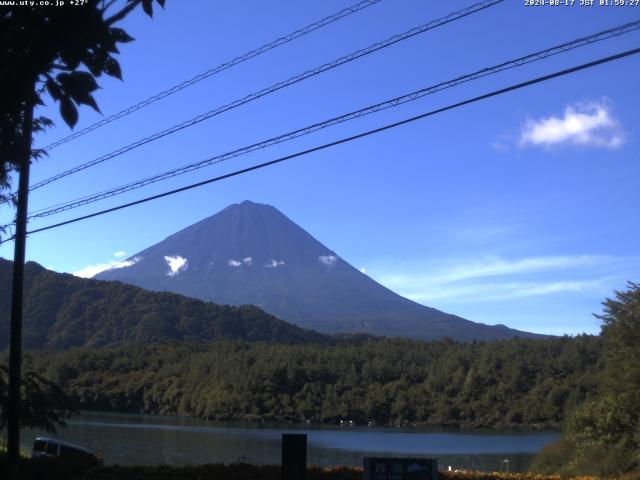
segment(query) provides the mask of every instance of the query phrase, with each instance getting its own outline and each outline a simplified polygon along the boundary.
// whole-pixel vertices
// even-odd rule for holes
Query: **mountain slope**
[[[197,298],[230,305],[250,304],[255,305],[289,322],[325,333],[356,332],[424,339],[433,339],[448,336],[457,340],[489,340],[510,338],[514,336],[531,337],[536,335],[511,329],[502,325],[492,326],[476,323],[416,303],[400,296],[361,273],[272,206],[245,201],[228,207],[220,212],[174,234],[128,259],[122,267],[108,270],[97,275],[99,279],[121,281],[157,291],[170,291]]]
[[[274,343],[327,343],[332,340],[326,336],[288,324],[253,306],[232,307],[213,304],[171,293],[150,292],[137,287],[115,282],[107,282],[85,279],[50,271],[33,262],[28,262],[25,266],[23,345],[27,348],[41,348],[62,349],[83,346],[97,347],[125,343],[150,343],[170,341],[206,341],[224,339],[259,341]],[[0,351],[8,346],[12,262],[0,258]]]

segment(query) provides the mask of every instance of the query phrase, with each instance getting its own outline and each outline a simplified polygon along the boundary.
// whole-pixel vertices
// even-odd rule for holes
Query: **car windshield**
[[[52,442],[47,442],[45,448],[46,453],[52,455],[57,455],[58,451],[58,445]]]
[[[45,441],[39,440],[34,441],[33,450],[35,452],[44,452],[47,444],[46,443]]]

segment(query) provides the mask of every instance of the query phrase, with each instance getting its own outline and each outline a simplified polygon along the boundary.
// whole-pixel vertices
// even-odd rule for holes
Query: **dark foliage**
[[[290,325],[253,306],[230,307],[213,304],[171,293],[152,292],[117,282],[89,280],[49,271],[32,262],[25,265],[23,345],[27,348],[65,349],[70,347],[115,345],[121,343],[150,343],[174,340],[189,341],[201,341],[223,339],[241,339],[251,341],[276,342],[327,343],[332,341],[330,337]],[[0,259],[0,350],[8,346],[12,262]]]
[[[534,467],[541,471],[568,474],[594,474],[612,476],[631,471],[640,472],[640,284],[629,283],[627,291],[616,292],[616,298],[604,300],[604,315],[598,317],[603,321],[602,334],[604,349],[604,366],[598,377],[598,387],[594,395],[581,405],[567,421],[563,438],[558,442],[547,447],[536,460]]]
[[[84,348],[61,352],[30,352],[28,364],[62,386],[83,408],[135,412],[189,415],[207,418],[276,421],[301,421],[308,418],[314,422],[334,423],[344,419],[359,423],[374,422],[378,424],[416,424],[447,427],[558,427],[567,413],[576,408],[595,388],[601,350],[600,337],[581,336],[541,340],[513,340],[485,343],[457,343],[450,340],[427,342],[391,339],[366,341],[357,345],[274,345],[233,342],[189,344],[180,343],[95,349]]]
[[[64,393],[60,387],[31,371],[24,374],[21,384],[20,422],[21,427],[34,428],[39,428],[53,434],[57,433],[57,428],[65,426],[64,418],[77,411],[71,399]],[[7,426],[8,388],[8,369],[0,364],[0,437]]]
[[[98,87],[95,78],[105,74],[121,79],[121,69],[114,55],[118,53],[118,44],[134,40],[125,31],[113,26],[140,5],[148,15],[152,15],[153,0],[128,0],[116,11],[108,14],[108,8],[116,3],[91,0],[83,5],[59,8],[53,5],[45,6],[36,1],[34,6],[0,6],[0,91],[3,99],[0,115],[0,201],[2,191],[10,187],[9,171],[18,169],[21,164],[26,141],[24,127],[25,112],[35,105],[44,105],[43,96],[46,92],[54,101],[59,102],[61,117],[72,128],[78,120],[77,106],[84,104],[98,111],[98,106],[92,94]],[[45,117],[35,117],[33,123],[34,133],[52,125],[51,120]],[[31,156],[36,158],[44,153],[34,151]],[[162,7],[166,0],[156,0]]]

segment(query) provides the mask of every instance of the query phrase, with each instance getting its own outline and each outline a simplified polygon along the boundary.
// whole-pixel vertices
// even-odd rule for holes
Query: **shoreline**
[[[368,423],[358,423],[354,421],[349,425],[349,419],[345,419],[343,424],[336,422],[326,423],[305,419],[295,421],[275,418],[263,419],[212,417],[200,417],[192,415],[150,413],[122,410],[82,409],[78,412],[80,417],[85,414],[96,414],[155,417],[167,419],[174,419],[255,425],[263,425],[282,426],[294,428],[303,427],[337,427],[346,429],[351,428],[390,428],[427,431],[435,433],[442,432],[477,433],[498,433],[502,432],[535,433],[555,433],[561,431],[561,425],[551,425],[535,424],[531,425],[511,424],[488,426],[472,426],[449,424],[408,423],[402,424],[389,423],[385,424],[372,422]]]

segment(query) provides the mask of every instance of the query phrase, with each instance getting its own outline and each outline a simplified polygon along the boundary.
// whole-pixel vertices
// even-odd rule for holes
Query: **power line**
[[[43,180],[30,187],[31,191],[42,187],[60,179],[111,159],[151,142],[189,127],[274,92],[370,54],[438,27],[463,18],[501,3],[506,0],[486,0],[463,9],[453,12],[446,16],[429,22],[421,26],[413,28],[403,33],[395,35],[387,39],[300,74],[222,106],[130,144],[112,152]]]
[[[144,100],[134,105],[122,110],[80,130],[58,140],[44,147],[43,150],[51,150],[61,145],[86,134],[123,117],[176,93],[203,80],[285,44],[348,16],[378,3],[383,0],[365,0],[358,3],[286,35],[208,70]]]
[[[247,146],[194,163],[101,192],[34,211],[28,219],[40,218],[52,215],[102,200],[164,180],[209,166],[312,133],[322,129],[419,99],[425,96],[471,81],[547,58],[554,55],[562,53],[640,29],[640,20],[632,22],[583,37],[540,51],[489,67],[397,97],[339,116],[317,123]]]
[[[28,234],[36,233],[56,228],[83,220],[99,216],[161,198],[233,177],[280,163],[289,160],[375,134],[447,111],[519,89],[600,65],[640,53],[640,48],[636,48],[613,55],[597,59],[597,60],[552,73],[494,91],[415,116],[374,129],[305,150],[256,165],[158,194],[138,200],[44,227],[32,230]],[[14,239],[8,238],[0,243],[4,243]]]

